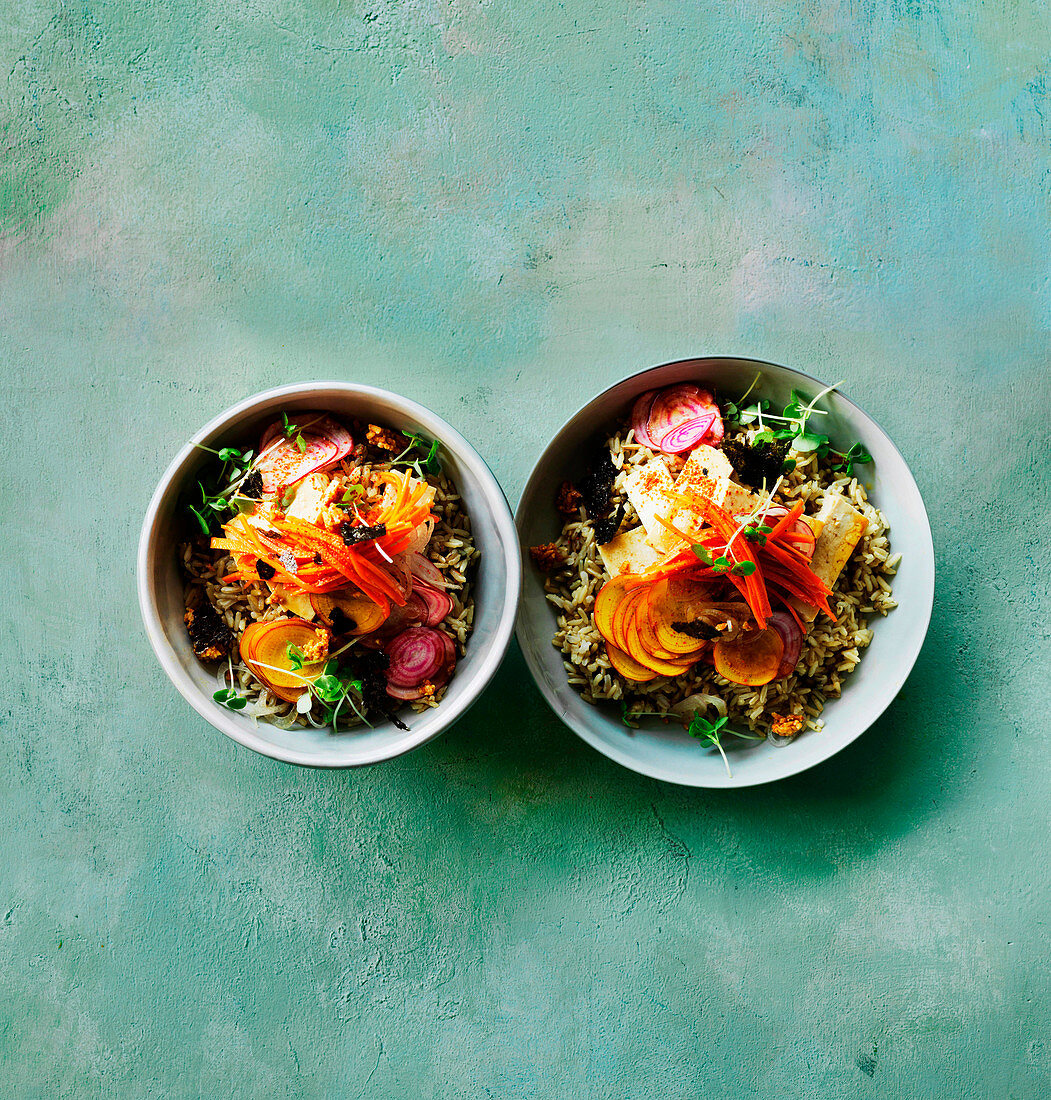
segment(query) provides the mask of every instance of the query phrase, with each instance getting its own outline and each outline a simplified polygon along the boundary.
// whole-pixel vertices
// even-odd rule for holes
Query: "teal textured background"
[[[0,366],[6,425],[0,496],[4,689],[0,703],[0,1092],[11,1097],[903,1097],[1041,1098],[1051,1093],[1048,984],[1048,493],[1051,21],[1041,0],[981,4],[962,0],[728,0],[724,3],[178,0],[162,4],[26,0],[0,13]],[[940,581],[929,640],[901,697],[866,736],[818,770],[771,787],[737,792],[687,791],[632,775],[587,749],[546,710],[515,651],[470,717],[418,754],[364,772],[315,774],[260,759],[221,737],[176,697],[146,646],[134,597],[133,552],[142,513],[160,472],[189,432],[244,394],[284,381],[343,376],[407,392],[462,428],[515,499],[546,439],[579,404],[617,378],[663,360],[708,352],[780,360],[843,385],[901,445],[929,502]]]

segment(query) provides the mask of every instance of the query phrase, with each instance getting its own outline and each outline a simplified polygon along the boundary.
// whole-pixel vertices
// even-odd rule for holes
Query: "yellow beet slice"
[[[300,619],[279,619],[263,623],[252,623],[245,629],[240,642],[240,654],[255,676],[281,698],[291,702],[297,700],[305,689],[305,685],[321,675],[327,655],[328,632]],[[291,644],[308,658],[318,655],[318,660],[305,660],[302,670],[294,670],[287,650]]]
[[[658,674],[654,671],[642,665],[621,649],[607,642],[606,649],[611,664],[618,673],[626,679],[636,682],[645,682],[655,679]]]
[[[773,627],[759,631],[748,633],[733,641],[719,641],[714,644],[713,658],[716,671],[729,681],[742,685],[759,686],[772,681],[776,676],[784,650],[784,643],[779,633]]]

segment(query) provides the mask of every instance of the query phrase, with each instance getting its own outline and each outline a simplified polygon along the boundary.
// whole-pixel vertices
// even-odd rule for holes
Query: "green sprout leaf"
[[[748,576],[752,574],[756,571],[756,563],[749,561],[744,561],[735,564],[731,569],[731,573],[741,576]]]
[[[694,555],[705,565],[710,567],[714,563],[709,549],[702,544],[694,544],[692,548]]]
[[[303,669],[305,661],[304,655],[300,649],[290,642],[286,649],[286,655],[290,662],[293,671],[299,671]]]

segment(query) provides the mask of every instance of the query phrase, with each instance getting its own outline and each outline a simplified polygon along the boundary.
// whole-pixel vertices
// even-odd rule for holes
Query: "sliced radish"
[[[445,686],[449,679],[449,674],[445,673],[434,678],[430,682],[432,691],[427,690],[425,683],[408,688],[388,683],[386,687],[386,693],[391,697],[400,701],[409,702],[421,699]]]
[[[419,553],[407,554],[406,561],[413,576],[432,587],[443,590],[448,586],[442,573],[431,561]]]
[[[717,440],[722,438],[722,424],[718,409],[711,392],[691,383],[683,383],[668,387],[658,392],[650,410],[645,429],[646,434],[657,443],[659,449],[672,453],[665,445],[665,439],[677,446],[680,440],[671,434],[683,425],[711,417],[703,434],[691,446],[705,438]]]
[[[454,605],[453,601],[446,593],[425,584],[418,582],[412,595],[417,595],[426,606],[426,615],[423,620],[423,624],[428,627],[434,627],[450,614]]]
[[[780,663],[774,678],[778,679],[790,675],[795,669],[799,661],[803,642],[803,633],[795,618],[787,611],[775,611],[768,619],[768,626],[777,631],[783,642],[784,648]]]
[[[262,477],[264,493],[271,494],[294,484],[313,473],[331,466],[347,455],[353,448],[353,440],[347,429],[322,413],[304,413],[297,418],[304,426],[297,436],[290,439],[280,439],[284,429],[284,422],[275,422],[264,432],[260,444],[260,458],[255,467]],[[302,438],[303,450],[296,445],[296,438]]]
[[[385,676],[389,683],[397,687],[412,688],[432,679],[448,666],[451,641],[445,633],[426,627],[414,627],[402,632],[390,641],[384,649],[391,661]]]
[[[634,404],[631,415],[631,426],[634,430],[635,438],[637,442],[653,450],[658,450],[657,444],[650,435],[648,429],[648,423],[651,411],[659,391],[651,390],[641,395]]]
[[[666,453],[676,454],[696,446],[708,433],[716,418],[716,413],[709,413],[695,419],[683,422],[666,434],[660,441],[660,450]]]

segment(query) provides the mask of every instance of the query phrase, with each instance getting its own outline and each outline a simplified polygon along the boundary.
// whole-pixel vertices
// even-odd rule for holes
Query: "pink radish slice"
[[[409,688],[414,687],[433,677],[447,665],[447,647],[441,632],[422,626],[405,630],[384,647],[391,661],[386,673],[387,681],[394,686]]]
[[[445,590],[447,584],[440,570],[422,554],[412,553],[407,556],[406,561],[413,576],[424,583],[440,590]]]
[[[648,424],[650,413],[659,391],[651,390],[639,396],[633,406],[631,416],[631,426],[634,430],[636,442],[657,451],[657,444],[648,433]]]
[[[305,447],[301,452],[294,439],[280,439],[284,429],[284,422],[273,422],[264,433],[260,443],[260,458],[256,465],[262,477],[264,493],[274,493],[336,463],[353,449],[353,439],[344,427],[323,413],[303,413],[296,420],[304,426],[300,434]]]
[[[709,424],[709,432],[719,419],[717,407],[710,392],[690,383],[683,383],[659,391],[651,410],[646,427],[650,438],[662,445],[664,438],[675,429],[684,423],[700,419],[715,412],[717,418]]]
[[[676,454],[696,446],[705,437],[717,417],[715,413],[709,413],[693,420],[685,421],[667,433],[660,441],[659,449],[666,453]]]
[[[803,634],[797,622],[789,612],[783,611],[776,611],[768,618],[768,625],[780,635],[784,645],[784,649],[780,664],[774,679],[782,678],[789,675],[795,670],[800,658],[803,639]]]
[[[441,637],[442,641],[445,662],[444,667],[447,671],[445,675],[449,675],[454,667],[456,662],[455,646],[451,637],[443,631],[438,631]]]
[[[410,702],[423,698],[431,692],[426,691],[423,684],[408,688],[402,687],[388,683],[385,690],[389,696],[400,701]],[[448,676],[430,681],[434,690],[438,690],[448,682]]]
[[[273,447],[255,467],[262,479],[264,493],[272,494],[299,481],[313,473],[331,464],[338,452],[337,445],[325,438],[304,436],[305,449],[301,452],[291,440],[282,441]]]
[[[422,624],[428,627],[437,626],[452,610],[454,605],[452,600],[447,594],[421,582],[418,582],[413,594],[419,596],[426,606],[427,612]]]

